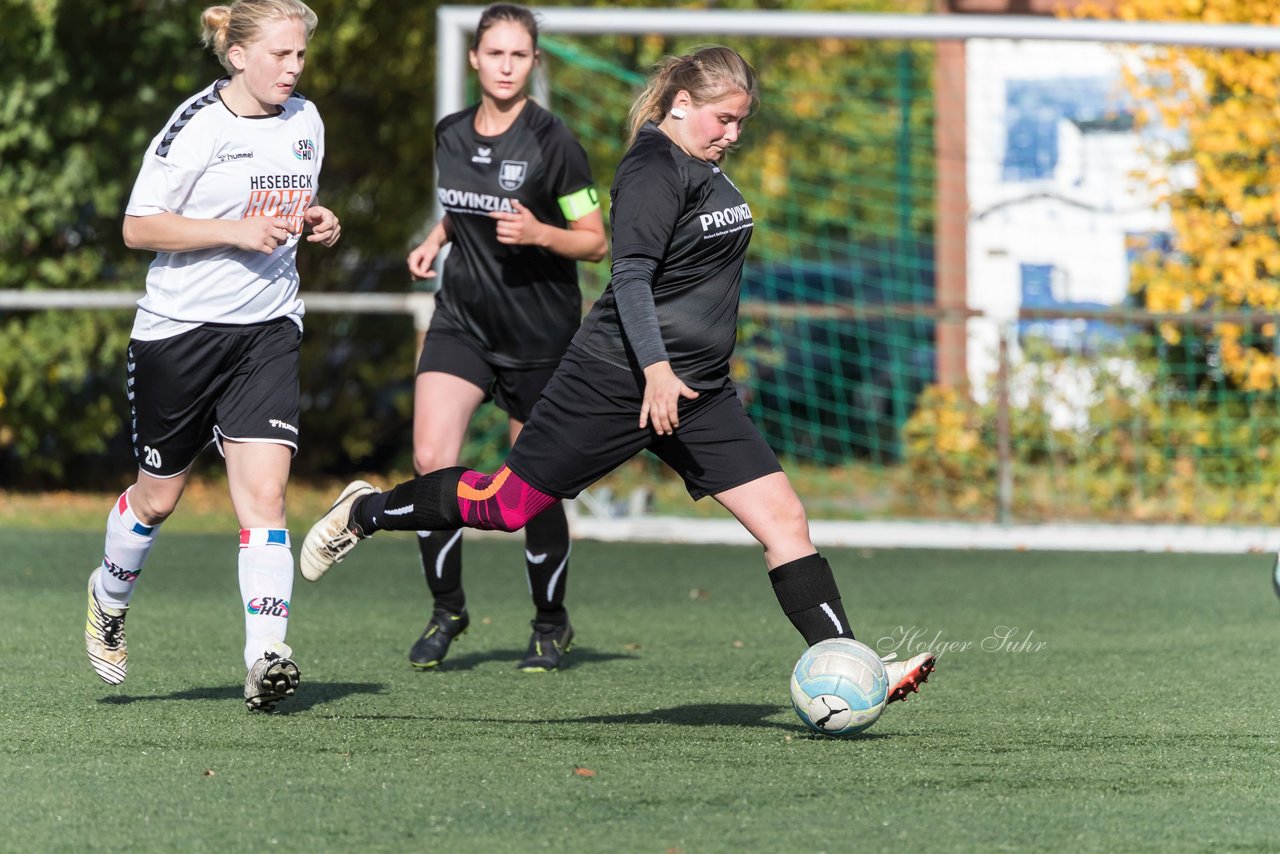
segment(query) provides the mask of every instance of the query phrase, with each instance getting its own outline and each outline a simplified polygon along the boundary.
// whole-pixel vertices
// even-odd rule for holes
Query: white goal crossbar
[[[1258,25],[1131,22],[1064,19],[1025,16],[953,15],[910,15],[818,12],[654,9],[613,9],[559,7],[537,9],[540,32],[572,34],[641,34],[872,39],[961,40],[985,38],[1132,43],[1268,50],[1280,50],[1280,28]],[[463,109],[467,69],[466,56],[467,37],[474,29],[485,7],[444,5],[437,10],[436,120]]]

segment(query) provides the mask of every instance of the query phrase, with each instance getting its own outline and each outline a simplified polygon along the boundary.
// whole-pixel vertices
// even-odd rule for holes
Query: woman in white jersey
[[[469,422],[477,409],[490,396],[506,414],[513,443],[579,325],[582,309],[575,262],[600,260],[606,251],[603,223],[585,151],[563,122],[525,96],[525,84],[538,58],[536,20],[530,9],[508,4],[492,4],[480,16],[469,55],[481,89],[481,102],[441,120],[436,129],[437,198],[446,214],[407,258],[414,278],[433,278],[432,265],[445,243],[450,245],[435,311],[419,362],[415,389],[414,462],[419,474],[457,463]],[[559,505],[525,527],[526,575],[535,610],[527,652],[517,666],[526,673],[557,670],[574,637],[564,601],[570,545],[565,511]],[[409,654],[411,664],[422,669],[438,667],[452,643],[470,624],[462,583],[461,530],[418,533],[422,567],[433,601],[433,615]]]
[[[134,589],[159,525],[176,509],[195,457],[212,442],[225,457],[231,500],[239,522],[239,576],[246,626],[244,700],[250,710],[268,711],[296,689],[300,675],[285,641],[294,562],[285,520],[285,492],[299,424],[298,359],[304,305],[299,297],[295,250],[306,229],[308,241],[332,247],[341,235],[338,217],[316,203],[325,131],[316,107],[294,92],[317,18],[301,0],[240,0],[230,6],[211,6],[202,13],[203,39],[229,73],[180,105],[146,151],[126,212],[123,233],[127,246],[155,252],[132,332],[128,355],[128,392],[132,415],[132,439],[139,469],[136,483],[121,495],[107,518],[104,559],[89,577],[86,648],[92,666],[105,682],[118,685],[126,676],[125,618]]]

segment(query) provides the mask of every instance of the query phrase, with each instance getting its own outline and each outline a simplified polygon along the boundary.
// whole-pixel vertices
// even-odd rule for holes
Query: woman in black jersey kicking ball
[[[613,262],[611,283],[583,323],[504,464],[492,475],[457,467],[435,471],[380,493],[361,481],[350,484],[305,539],[300,559],[308,577],[318,577],[364,538],[379,530],[451,529],[459,525],[512,531],[583,489],[642,450],[649,449],[681,475],[693,499],[713,495],[761,542],[772,586],[782,608],[808,644],[852,634],[830,566],[811,543],[805,510],[774,454],[743,410],[730,377],[730,359],[735,343],[740,274],[753,226],[751,209],[718,164],[741,134],[743,123],[758,102],[755,72],[737,53],[725,47],[710,47],[662,63],[631,111],[632,145],[619,166],[612,189]],[[887,663],[891,703],[918,689],[935,666],[935,656],[925,652],[907,661]]]
[[[536,19],[526,7],[495,3],[481,14],[469,54],[481,91],[481,102],[441,120],[436,129],[437,196],[445,215],[408,257],[409,272],[417,279],[434,278],[433,263],[446,243],[450,247],[436,304],[417,369],[414,424],[414,465],[419,474],[457,464],[469,422],[488,397],[508,415],[509,437],[514,442],[583,317],[576,261],[600,261],[607,248],[602,218],[585,151],[564,123],[525,96],[525,85],[538,59]],[[525,672],[556,671],[574,636],[564,604],[570,548],[568,524],[559,504],[526,525],[526,575],[536,610],[528,650],[518,667]],[[418,537],[423,573],[434,600],[432,617],[408,655],[414,667],[435,668],[445,657],[452,642],[470,623],[462,584],[462,530],[421,530]]]

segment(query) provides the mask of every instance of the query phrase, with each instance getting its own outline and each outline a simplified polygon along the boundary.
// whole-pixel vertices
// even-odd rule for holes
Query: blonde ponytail
[[[758,80],[754,69],[735,51],[727,47],[711,45],[679,57],[667,57],[656,66],[644,89],[633,104],[629,114],[629,145],[634,143],[640,129],[648,121],[661,122],[680,91],[687,91],[695,106],[711,102],[740,91],[750,96],[750,110],[754,111],[759,102]]]

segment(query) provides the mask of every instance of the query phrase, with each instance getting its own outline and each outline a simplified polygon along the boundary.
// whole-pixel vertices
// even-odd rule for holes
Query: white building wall
[[[1125,234],[1168,230],[1169,218],[1145,179],[1156,169],[1136,132],[1109,124],[1104,131],[1097,123],[1127,111],[1120,74],[1123,63],[1136,63],[1136,54],[1127,49],[1075,42],[1025,42],[980,40],[969,42],[967,56],[968,196],[968,303],[995,320],[970,322],[967,351],[970,381],[981,398],[998,366],[997,352],[1001,323],[1013,323],[1022,301],[1021,264],[1054,266],[1053,298],[1060,303],[1122,304],[1130,289]],[[1048,174],[1028,179],[1007,173],[1005,159],[1011,121],[1020,116],[1052,117],[1052,108],[1036,109],[1034,96],[1010,110],[1011,83],[1020,91],[1059,91],[1066,102],[1075,99],[1080,121],[1060,117],[1056,123],[1057,163]],[[1101,92],[1094,113],[1078,105],[1085,92]],[[1063,412],[1063,420],[1075,421],[1079,413]],[[1015,335],[1012,352],[1016,368],[1019,356]],[[1070,332],[1073,326],[1061,323],[1054,332]]]

